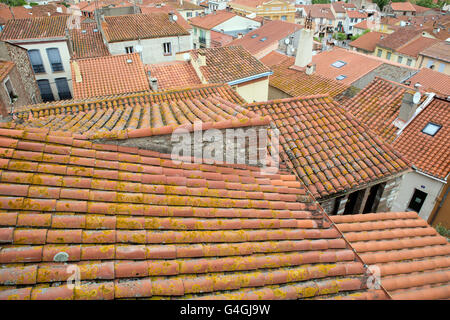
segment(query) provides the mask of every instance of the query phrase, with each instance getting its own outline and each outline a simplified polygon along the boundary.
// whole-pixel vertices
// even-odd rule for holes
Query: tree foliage
[[[27,4],[27,1],[23,0],[0,0],[1,3],[4,3],[10,6],[22,6]]]
[[[312,4],[326,4],[332,2],[329,0],[312,0]]]

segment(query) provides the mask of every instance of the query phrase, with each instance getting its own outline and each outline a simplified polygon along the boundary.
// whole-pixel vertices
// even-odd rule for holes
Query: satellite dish
[[[135,51],[139,53],[143,51],[143,46],[141,45],[136,45],[135,47]]]
[[[289,38],[286,38],[284,41],[287,46],[290,42]]]
[[[177,15],[174,14],[172,18],[173,18],[174,21],[177,21],[178,18]]]
[[[416,92],[413,96],[413,102],[414,104],[418,104],[420,102],[421,96],[420,92]]]
[[[185,61],[189,61],[190,59],[190,54],[186,52],[186,53],[183,54],[183,58]]]

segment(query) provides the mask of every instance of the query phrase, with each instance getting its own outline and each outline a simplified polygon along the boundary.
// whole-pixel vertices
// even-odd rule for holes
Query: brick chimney
[[[415,104],[413,101],[413,94],[410,92],[406,91],[404,94],[399,112],[399,114],[398,118],[403,121],[406,122],[413,116],[419,104]]]

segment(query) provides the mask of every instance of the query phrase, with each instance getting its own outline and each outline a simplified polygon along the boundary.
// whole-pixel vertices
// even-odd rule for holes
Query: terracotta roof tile
[[[394,148],[399,152],[405,155],[418,170],[444,180],[447,179],[450,169],[450,119],[449,112],[450,102],[439,98],[436,98],[419,113],[414,118],[403,130],[399,137],[393,143]],[[421,132],[429,122],[442,126],[438,132],[433,136]]]
[[[393,11],[406,11],[415,12],[416,10],[414,6],[414,5],[409,2],[405,1],[407,2],[392,2],[390,5]]]
[[[335,97],[341,94],[350,87],[346,84],[322,76],[317,74],[308,75],[303,71],[291,69],[290,67],[294,65],[295,59],[294,57],[289,57],[275,51],[273,51],[262,58],[261,61],[272,69],[273,75],[270,76],[269,81],[270,86],[274,87],[282,91],[291,96],[307,96],[315,94],[328,94],[333,97]]]
[[[98,28],[96,23],[82,23],[80,29],[70,29],[69,32],[73,50],[73,59],[90,58],[97,57],[106,56],[110,55],[108,49],[104,43],[103,38]]]
[[[372,129],[384,140],[390,143],[395,139],[398,129],[394,123],[398,116],[404,94],[407,92],[414,93],[413,89],[409,90],[406,86],[399,84],[377,77],[351,99],[345,103],[345,108],[360,121]]]
[[[218,10],[204,16],[199,16],[189,19],[189,23],[194,26],[200,28],[209,30],[222,23],[236,16],[236,14],[232,12],[224,10]]]
[[[212,30],[210,31],[211,37],[211,47],[220,47],[225,46],[232,42],[234,38],[232,36],[225,33],[219,32]]]
[[[89,97],[113,95],[146,91],[150,90],[148,78],[143,64],[138,53],[115,55],[73,60],[71,63],[73,90],[73,95],[75,99],[89,98]]]
[[[397,49],[397,52],[403,54],[416,58],[417,58],[420,52],[429,47],[432,46],[438,42],[440,42],[439,40],[421,36],[421,37],[418,38],[412,41]]]
[[[58,132],[59,137],[51,137],[55,143],[72,144],[73,138],[63,136],[74,132],[83,138],[113,138],[120,139],[169,134],[178,126],[192,131],[194,122],[199,121],[203,122],[202,127],[224,128],[238,126],[251,126],[265,124],[269,119],[263,118],[239,105],[244,103],[241,97],[227,85],[209,85],[191,89],[181,89],[172,91],[127,95],[116,97],[101,98],[97,100],[73,102],[62,105],[56,103],[30,106],[28,110],[18,113],[18,117],[26,121],[17,124],[11,123],[5,126],[14,127],[29,128],[45,134],[48,130]],[[52,155],[52,161],[59,163],[79,163],[79,157],[73,157],[63,156],[69,151],[60,147],[52,151],[59,154]],[[109,153],[101,152],[102,161],[97,161],[98,167],[114,169],[115,165],[112,161],[125,161]],[[31,158],[35,155],[16,153],[12,157],[19,159]],[[87,153],[77,149],[78,156],[87,156]],[[18,166],[13,162],[9,162],[9,166]],[[46,146],[47,150],[55,147]]]
[[[116,16],[106,16],[104,21],[101,23],[106,41],[110,42],[127,41],[132,40],[156,38],[174,36],[180,36],[189,35],[189,33],[182,27],[178,24],[169,20],[169,15],[166,13],[153,13],[149,14],[136,14]]]
[[[315,197],[319,198],[365,185],[371,181],[402,172],[408,169],[408,165],[399,154],[388,145],[379,140],[374,133],[358,123],[355,119],[333,100],[329,96],[317,95],[316,96],[291,98],[251,104],[246,107],[264,116],[270,116],[280,132],[280,144],[284,150],[279,154],[290,168],[294,169],[297,175]]]
[[[420,52],[420,54],[429,57],[437,59],[442,60],[448,63],[450,62],[450,45],[449,43],[445,41],[441,41],[441,42],[436,43],[427,48]]]
[[[280,20],[274,20],[268,22],[264,24],[259,28],[246,34],[243,38],[237,39],[230,43],[230,45],[242,45],[246,49],[253,55],[257,55],[261,54],[267,50],[275,45],[277,47],[279,41],[288,36],[301,29],[303,27],[297,24],[287,22]],[[261,41],[262,38],[265,41]]]
[[[364,262],[369,265],[375,265],[379,268],[381,277],[381,284],[389,293],[393,299],[412,299],[416,300],[429,299],[448,299],[450,295],[449,285],[450,281],[450,245],[447,240],[439,234],[414,212],[393,212],[358,215],[332,216],[330,217]]]
[[[407,26],[409,27],[404,27],[400,28],[396,31],[388,35],[379,41],[377,45],[381,47],[389,49],[396,50],[418,37],[422,34],[422,30],[416,28],[412,26]]]
[[[410,82],[412,88],[417,83],[421,83],[423,90],[434,92],[445,97],[450,95],[450,85],[449,87],[450,80],[450,76],[441,72],[436,71],[428,68],[422,68],[415,75],[408,79]]]
[[[295,177],[283,171],[275,175],[262,175],[257,167],[230,165],[206,165],[194,164],[186,168],[183,163],[173,163],[170,156],[154,152],[152,156],[141,156],[138,148],[128,148],[116,153],[120,168],[117,176],[100,175],[105,184],[87,183],[81,191],[79,186],[68,184],[58,193],[41,191],[47,199],[37,198],[38,193],[21,189],[48,187],[48,181],[42,179],[36,168],[45,165],[51,154],[47,146],[69,148],[69,155],[78,154],[77,166],[97,171],[97,154],[104,159],[105,151],[99,150],[102,146],[68,136],[60,142],[50,134],[42,136],[31,135],[28,131],[1,129],[0,140],[9,152],[2,152],[3,159],[13,161],[11,157],[20,145],[23,151],[44,153],[40,159],[26,159],[20,169],[32,176],[31,180],[24,179],[5,184],[3,180],[6,174],[17,172],[18,168],[2,169],[0,187],[6,194],[0,195],[0,299],[76,299],[169,298],[213,299],[221,298],[268,299],[317,297],[331,298],[335,295],[366,291],[363,265],[348,246],[320,208],[300,185],[290,186]],[[152,188],[145,182],[144,175],[137,175],[134,190],[124,193],[119,187],[120,175],[142,172],[150,162],[163,173],[164,181],[154,182]],[[172,178],[193,176],[202,176],[208,182],[218,181],[223,183],[217,191],[192,186],[181,192],[167,182]],[[80,268],[81,286],[72,289],[64,283],[70,275],[65,260]],[[62,182],[76,165],[65,163],[66,171],[49,173],[48,179]],[[227,176],[234,177],[234,184],[242,186],[245,191],[236,194],[232,185],[227,185]],[[301,202],[291,194],[302,196]]]
[[[189,51],[192,58],[197,60],[199,55],[204,55],[206,58],[206,65],[199,67],[200,71],[205,79],[207,83],[227,83],[233,81],[272,72],[269,68],[257,59],[251,55],[252,54],[241,46],[228,46],[226,47],[208,48]]]
[[[176,9],[175,7],[177,3],[171,2],[173,3],[165,3],[165,5],[160,7],[153,6],[137,5],[140,7],[141,13],[145,14],[158,13],[158,12],[173,13],[178,17],[176,23],[186,30],[188,30],[192,29],[192,27],[183,17]],[[185,3],[187,2],[186,0]]]
[[[146,65],[147,71],[150,71],[152,77],[156,78],[158,81],[158,88],[162,90],[174,89],[184,87],[201,84],[201,82],[196,73],[194,68],[189,62],[185,61],[174,61],[172,62],[167,62],[156,64]]]
[[[365,50],[365,51],[374,52],[377,44],[383,35],[383,33],[374,31],[372,31],[362,35],[355,40],[349,43],[349,46]]]
[[[5,41],[24,40],[36,39],[57,38],[64,39],[66,35],[65,31],[67,27],[66,24],[69,15],[61,15],[59,16],[48,16],[32,18],[9,20],[6,24],[0,35],[0,39]]]

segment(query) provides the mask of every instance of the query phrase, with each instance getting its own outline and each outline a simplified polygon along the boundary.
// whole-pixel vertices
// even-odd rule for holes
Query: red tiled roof
[[[173,3],[169,4],[165,4],[165,5],[160,7],[139,5],[140,9],[141,9],[141,13],[145,14],[158,13],[158,12],[173,13],[177,16],[178,19],[177,19],[176,23],[186,30],[188,30],[192,29],[191,25],[187,22],[179,12],[173,7]]]
[[[116,16],[106,16],[104,21],[102,23],[102,27],[107,41],[112,42],[154,38],[189,35],[189,33],[177,23],[170,21],[168,13],[153,13],[151,14],[135,14]]]
[[[449,43],[445,41],[441,41],[441,42],[436,43],[420,52],[420,54],[429,57],[436,59],[442,60],[448,63],[450,63],[450,43]]]
[[[204,16],[199,16],[189,19],[189,23],[192,25],[200,28],[209,30],[222,23],[232,18],[237,15],[235,13],[224,10],[219,10]]]
[[[103,38],[100,31],[99,31],[96,23],[82,23],[80,29],[70,29],[69,33],[72,45],[73,53],[72,58],[77,59],[98,57],[111,55],[110,54],[107,47],[103,42]],[[94,30],[98,30],[95,33]]]
[[[255,8],[260,6],[264,4],[263,3],[269,2],[269,0],[233,0],[228,4],[233,5],[231,4],[236,4],[248,7],[252,7]]]
[[[354,10],[350,10],[346,12],[349,18],[362,18],[360,19],[366,18],[368,17],[367,13],[363,12],[361,12]]]
[[[115,55],[100,57],[75,60],[71,62],[73,93],[75,99],[137,92],[146,91],[150,90],[148,78],[143,64],[138,53]],[[78,81],[78,71],[81,76],[81,81]]]
[[[440,72],[427,68],[423,68],[408,80],[411,82],[411,87],[415,87],[413,86],[417,83],[421,83],[423,89],[445,96],[445,97],[450,96],[450,76]]]
[[[423,109],[403,130],[399,137],[394,141],[393,145],[396,150],[404,155],[420,171],[446,181],[450,171],[450,102],[442,99],[435,98],[432,102]],[[433,136],[421,132],[429,122],[442,126],[440,130]]]
[[[396,11],[407,11],[416,12],[416,10],[414,6],[409,2],[392,2],[390,5],[393,10]]]
[[[368,20],[366,19],[352,26],[354,27],[354,28],[366,30],[367,29],[369,29],[368,24]]]
[[[421,36],[421,37],[418,38],[412,41],[397,49],[397,52],[403,54],[416,58],[417,58],[419,53],[425,49],[433,45],[438,42],[442,42],[439,40]]]
[[[200,71],[205,79],[207,83],[225,83],[270,72],[270,69],[257,59],[251,55],[252,54],[241,46],[227,46],[225,47],[209,48],[193,50],[189,51],[192,59],[198,59],[198,54],[203,54],[206,58],[206,65],[199,67]]]
[[[383,47],[389,49],[396,50],[402,46],[408,43],[418,37],[422,34],[422,30],[417,29],[414,27],[401,27],[396,31],[386,36],[378,42],[378,46]]]
[[[280,20],[274,20],[266,23],[259,28],[248,33],[244,37],[237,39],[230,43],[230,45],[242,45],[246,49],[253,55],[255,55],[265,50],[270,47],[272,47],[284,38],[285,38],[302,28],[302,26],[298,24],[287,22]],[[267,40],[261,41],[264,37]]]
[[[49,16],[32,18],[9,20],[6,24],[0,35],[0,40],[10,41],[15,40],[42,39],[53,38],[65,38],[66,34],[65,31],[67,27],[66,23],[69,16],[67,15],[61,15],[57,16]]]
[[[295,63],[295,58],[284,55],[275,51],[272,51],[260,60],[272,69],[273,73],[269,78],[269,85],[291,96],[307,96],[315,94],[327,94],[333,97],[341,95],[341,94],[350,87],[342,82],[340,82],[327,78],[317,74],[308,75],[303,71],[291,69],[289,68]]]
[[[381,213],[350,215],[337,215],[330,218],[359,255],[366,265],[374,265],[379,268],[381,279],[381,284],[393,299],[405,300],[450,299],[450,245],[445,237],[438,234],[435,229],[430,226],[414,212],[392,212],[390,213]]]
[[[341,75],[345,75],[346,78],[339,81],[347,85],[350,85],[371,71],[385,63],[381,60],[367,55],[340,48],[335,48],[329,51],[324,51],[312,57],[312,62],[316,64],[316,73],[330,79],[334,79]],[[342,61],[347,63],[339,69],[331,65],[337,61]],[[360,67],[364,64],[364,68]]]
[[[201,84],[201,82],[196,73],[194,69],[190,63],[186,61],[175,61],[171,62],[167,62],[156,64],[146,65],[146,69],[151,72],[151,77],[155,77],[158,81],[158,86],[161,90],[165,90],[172,89],[194,85]]]
[[[225,46],[229,44],[234,40],[233,36],[221,32],[213,31],[215,30],[210,30],[211,40],[211,47],[220,47]]]
[[[17,113],[18,119],[24,119],[17,122],[7,123],[7,127],[18,128],[44,128],[61,131],[69,131],[90,139],[102,138],[125,139],[129,137],[136,137],[169,134],[179,127],[190,130],[195,121],[205,122],[204,127],[211,126],[215,128],[237,126],[264,125],[267,121],[254,113],[248,111],[240,106],[244,101],[229,85],[209,85],[196,88],[157,92],[124,95],[117,97],[98,98],[94,100],[62,103],[55,103],[50,106],[45,104],[30,106]]]
[[[306,14],[306,15],[310,14],[312,18],[323,18],[331,20],[332,20],[336,19],[331,9],[331,5],[329,4],[312,4],[314,5],[309,5],[305,6]]]
[[[15,65],[14,62],[10,61],[4,61],[0,60],[0,81],[3,81],[7,75],[8,75]]]
[[[404,94],[408,91],[414,93],[413,89],[410,90],[405,86],[377,77],[344,105],[344,107],[362,123],[369,127],[384,140],[390,143],[395,139],[398,129],[393,123],[398,116]]]
[[[280,144],[283,149],[281,156],[288,166],[294,170],[299,178],[307,187],[314,197],[321,198],[360,187],[381,179],[404,172],[410,167],[394,149],[383,142],[371,131],[367,127],[362,125],[331,98],[324,95],[317,95],[308,97],[297,97],[250,104],[247,108],[265,116],[270,116],[280,132]]]
[[[365,51],[374,52],[377,44],[378,42],[384,34],[380,32],[372,31],[362,35],[355,40],[349,43],[349,46],[365,50]]]
[[[0,299],[111,299],[134,298],[245,299],[271,299],[328,298],[354,293],[360,298],[380,297],[380,292],[367,292],[363,265],[326,216],[291,174],[282,172],[275,175],[262,175],[258,167],[175,163],[166,155],[141,149],[99,144],[47,131],[26,131],[2,129],[0,135],[2,172],[0,183]],[[65,282],[71,274],[67,269],[66,261],[80,269],[81,284],[72,288]]]
[[[432,8],[424,7],[411,3],[417,13],[423,13],[428,11],[435,10]]]

